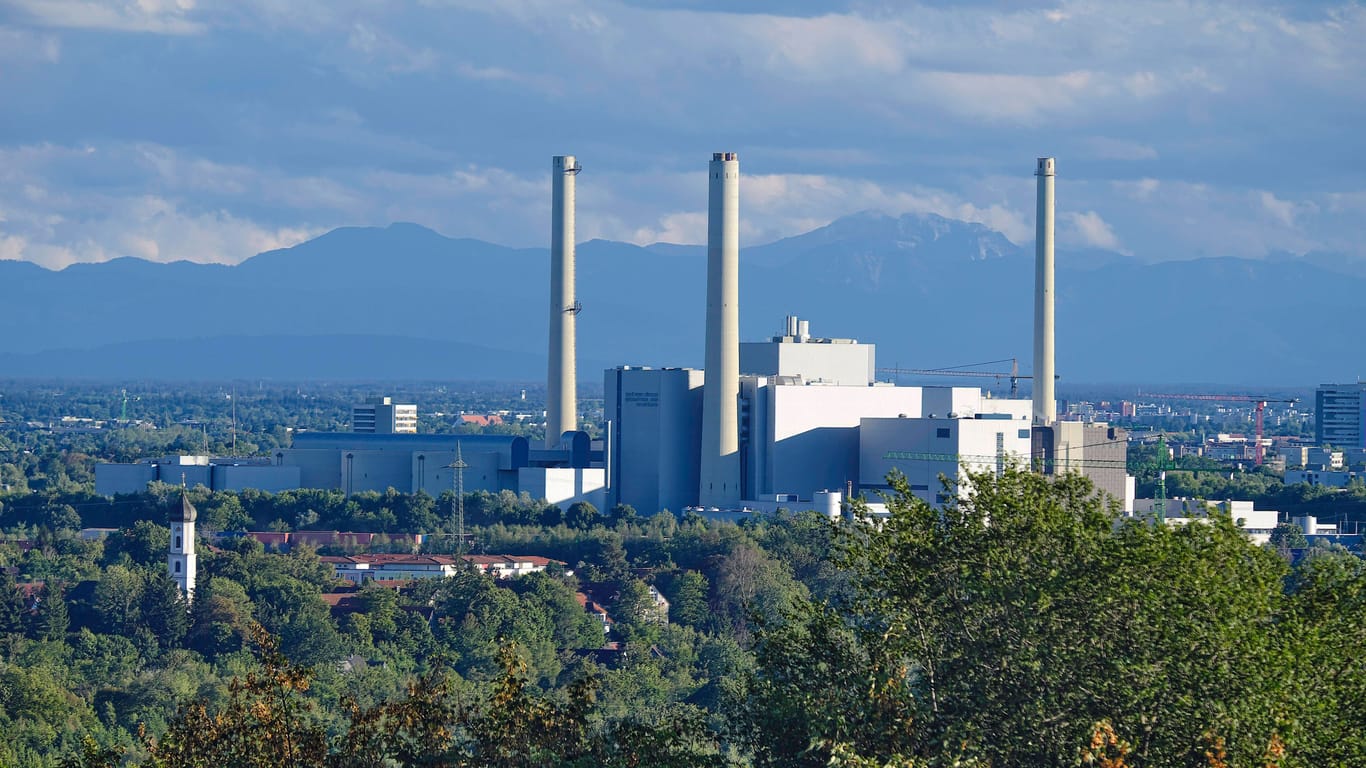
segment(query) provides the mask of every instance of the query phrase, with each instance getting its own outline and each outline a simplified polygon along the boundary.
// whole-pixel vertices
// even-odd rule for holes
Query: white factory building
[[[777,503],[792,509],[825,507],[828,491],[864,493],[872,499],[887,488],[886,475],[894,469],[904,473],[917,495],[930,503],[942,503],[940,474],[958,479],[962,468],[1000,472],[1009,467],[1028,467],[1035,452],[1030,400],[994,398],[977,387],[900,387],[874,380],[875,346],[848,339],[816,338],[807,331],[740,345],[738,417],[740,495],[730,503],[716,508],[770,508]],[[609,504],[626,503],[647,514],[665,508],[676,512],[701,506],[699,456],[704,372],[685,368],[656,369],[624,366],[606,371],[604,388],[610,441]],[[1123,471],[1125,436],[1103,426],[1055,422],[1053,429],[1065,434],[1057,460],[1063,471],[1095,467],[1084,455],[1118,454],[1117,481],[1105,489],[1121,500],[1133,498]],[[807,329],[805,322],[789,316],[787,327]]]
[[[806,321],[788,316],[783,333],[760,343],[739,343],[738,233],[740,186],[739,159],[735,153],[715,153],[709,168],[705,369],[619,367],[605,372],[605,392],[608,504],[627,503],[643,512],[690,509],[723,514],[781,504],[796,509],[828,506],[833,493],[850,491],[873,496],[887,488],[886,475],[894,469],[906,474],[915,493],[930,503],[943,503],[940,475],[960,480],[965,469],[1004,472],[1009,466],[1034,467],[1047,474],[1079,471],[1131,511],[1134,485],[1125,472],[1126,434],[1105,425],[1057,422],[1054,392],[1054,158],[1038,159],[1034,341],[1036,378],[1032,401],[993,399],[975,387],[899,387],[875,381],[875,347],[848,339],[813,337]]]

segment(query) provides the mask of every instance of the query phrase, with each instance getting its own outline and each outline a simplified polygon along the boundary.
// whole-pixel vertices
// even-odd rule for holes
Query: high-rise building
[[[390,397],[373,397],[362,403],[352,407],[352,432],[379,434],[417,433],[417,406],[412,404],[395,404]]]
[[[1366,383],[1359,382],[1351,384],[1323,384],[1317,389],[1315,399],[1315,436],[1317,444],[1345,448],[1366,448]]]

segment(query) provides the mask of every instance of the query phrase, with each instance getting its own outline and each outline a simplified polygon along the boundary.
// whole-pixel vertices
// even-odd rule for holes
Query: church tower
[[[167,562],[168,574],[178,585],[187,602],[192,601],[195,585],[197,557],[194,550],[194,528],[197,517],[197,511],[188,498],[187,494],[182,491],[182,502],[179,509],[172,508],[169,521],[171,534]]]

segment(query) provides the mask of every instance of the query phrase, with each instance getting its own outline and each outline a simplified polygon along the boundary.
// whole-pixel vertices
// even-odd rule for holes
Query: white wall
[[[586,501],[604,513],[606,477],[605,470],[600,468],[552,468],[526,467],[518,470],[519,489],[537,499],[544,499],[548,502],[560,506],[563,511],[576,502]]]
[[[819,382],[849,386],[865,386],[875,381],[875,346],[870,344],[813,342],[770,342],[742,343],[740,347],[741,374],[770,376],[800,376],[804,382]]]
[[[938,476],[961,480],[960,465],[965,465],[974,471],[1000,472],[1010,465],[1027,466],[1031,448],[1030,423],[1028,419],[867,418],[862,420],[859,431],[859,486],[872,498],[889,488],[885,477],[894,469],[905,475],[915,495],[931,504],[942,504],[944,490]],[[966,486],[959,486],[960,496],[968,492]]]
[[[797,386],[779,385],[763,389],[763,431],[756,431],[755,438],[765,441],[754,454],[759,485],[750,489],[753,494],[794,493],[804,500],[810,500],[815,490],[844,490],[847,481],[859,482],[859,424],[862,419],[872,417],[917,416],[921,410],[921,388],[880,386]]]

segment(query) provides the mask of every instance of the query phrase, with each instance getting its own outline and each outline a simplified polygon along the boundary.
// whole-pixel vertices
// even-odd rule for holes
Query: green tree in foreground
[[[759,766],[902,764],[1068,765],[1078,762],[1098,723],[1108,723],[1127,750],[1124,766],[1205,765],[1214,738],[1228,765],[1261,765],[1271,743],[1286,752],[1286,765],[1366,764],[1366,737],[1331,712],[1361,712],[1366,686],[1359,655],[1364,608],[1361,562],[1332,554],[1286,589],[1287,566],[1272,551],[1252,545],[1226,516],[1176,528],[1122,520],[1095,497],[1090,483],[1078,476],[1051,479],[1020,471],[972,475],[967,496],[939,511],[916,499],[902,477],[893,477],[888,521],[858,526],[846,537],[841,560],[855,574],[857,597],[836,611],[814,607],[760,634],[756,671],[737,692],[737,738],[751,749]]]

